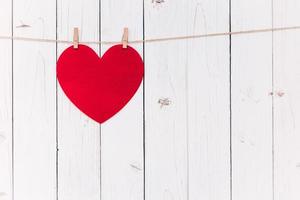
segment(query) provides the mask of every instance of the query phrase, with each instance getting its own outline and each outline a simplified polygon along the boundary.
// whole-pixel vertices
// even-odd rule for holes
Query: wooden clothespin
[[[126,26],[123,31],[123,32],[122,42],[123,48],[127,48],[128,42],[128,29]]]
[[[79,41],[79,30],[76,26],[73,30],[73,45],[74,49],[78,49]]]

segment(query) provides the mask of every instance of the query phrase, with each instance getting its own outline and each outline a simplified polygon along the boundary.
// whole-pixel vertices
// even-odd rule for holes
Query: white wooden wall
[[[228,36],[133,45],[145,60],[145,78],[136,95],[121,112],[103,125],[99,125],[80,112],[65,96],[56,81],[56,60],[67,45],[51,43],[0,40],[0,200],[194,200],[300,200],[300,31],[290,31]],[[275,27],[300,25],[300,0],[102,0],[0,0],[0,35],[6,35],[71,40],[73,27],[80,27],[80,39],[85,41],[120,40],[123,27],[129,27],[131,39],[138,39],[211,33]],[[93,49],[101,55],[108,49],[109,45],[92,45]]]

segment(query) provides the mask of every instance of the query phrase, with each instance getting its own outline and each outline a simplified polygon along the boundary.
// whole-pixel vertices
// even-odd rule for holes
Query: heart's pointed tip
[[[109,120],[107,119],[103,120],[97,120],[95,121],[101,125],[105,123],[105,122]]]
[[[115,114],[109,117],[105,117],[105,119],[102,115],[102,117],[95,117],[91,116],[87,113],[85,113],[90,119],[100,124],[101,125],[105,123],[111,119]]]

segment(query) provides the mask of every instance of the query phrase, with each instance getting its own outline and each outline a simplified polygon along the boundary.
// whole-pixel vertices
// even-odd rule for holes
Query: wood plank
[[[14,86],[13,90],[14,94],[14,184],[14,199],[17,200],[54,200],[56,196],[56,113],[56,90],[55,67],[55,44],[34,42],[14,41],[13,48],[13,66]],[[56,8],[55,1],[44,1],[34,0],[30,1],[24,0],[14,0],[13,8],[14,18],[13,25],[14,35],[18,36],[44,38],[55,38]]]
[[[299,147],[300,138],[299,134],[300,128],[299,124],[300,120],[300,90],[299,86],[300,76],[300,71],[299,67],[300,59],[299,55],[300,49],[300,30],[293,31],[279,32],[274,33],[274,199],[277,200],[285,199],[294,200],[298,200],[300,197],[299,184],[300,186],[300,145]],[[274,27],[299,25],[299,19],[300,15],[299,11],[300,7],[300,2],[296,0],[288,0],[284,1],[274,0]]]
[[[118,113],[101,126],[101,199],[139,200],[143,199],[143,180],[144,175],[143,164],[143,83],[140,88],[127,105]],[[129,28],[129,39],[142,39],[143,35],[143,1],[137,0],[128,0],[124,1],[114,0],[101,0],[101,39],[105,41],[121,41],[124,26]],[[143,44],[129,45],[133,47],[143,56]],[[102,54],[112,45],[101,45],[101,54]]]
[[[231,46],[232,50],[231,56],[232,60],[232,72],[231,76],[232,92],[232,200],[239,199],[248,200],[259,199],[272,200],[272,188],[272,97],[270,94],[272,91],[272,33],[259,33],[261,34],[237,35],[232,37],[232,42]],[[272,0],[248,0],[246,1],[232,1],[231,21],[232,31],[264,28],[272,26]]]
[[[58,157],[58,199],[65,199],[80,200],[84,199],[95,200],[100,198],[100,129],[98,124],[78,110],[69,100],[58,85],[58,146],[59,150]],[[59,0],[58,3],[57,17],[58,21],[57,28],[57,33],[58,39],[73,40],[73,27],[79,27],[80,41],[86,40],[91,41],[99,41],[99,0],[93,0],[89,1],[81,0]],[[68,45],[59,44],[57,54],[58,56]],[[99,45],[92,46],[97,53],[99,49]]]
[[[186,89],[185,93],[187,100],[187,113],[188,153],[189,169],[188,173],[189,181],[189,199],[192,200],[204,199],[217,200],[221,199],[226,200],[230,200],[230,115],[229,54],[229,36],[221,37],[194,39],[187,41],[186,64],[178,67],[185,68]],[[187,13],[189,13],[188,22],[183,23],[188,25],[188,34],[192,35],[219,32],[229,32],[229,3],[227,0],[223,1],[213,0],[190,1]]]
[[[230,154],[229,91],[229,44],[228,37],[218,38],[186,40],[146,44],[145,52],[146,68],[146,166],[146,199],[197,199],[201,198],[208,199],[230,199]],[[228,2],[206,1],[193,1],[188,3],[180,1],[162,2],[154,1],[154,3],[146,3],[145,33],[147,38],[198,34],[228,31]]]
[[[12,44],[11,40],[0,40],[0,95],[1,93],[0,102],[0,156],[1,160],[0,169],[0,200],[8,200],[12,199],[12,78]],[[0,14],[0,35],[11,35],[12,15],[11,13],[12,7],[11,1],[7,0],[1,1]]]
[[[145,43],[145,113],[146,117],[145,134],[145,143],[146,147],[145,154],[145,195],[147,200],[166,199],[171,199],[176,200],[187,199],[188,191],[187,185],[188,185],[187,173],[188,169],[187,158],[187,112],[186,107],[187,103],[186,92],[187,86],[186,81],[187,41],[184,40],[180,41],[173,41],[154,43]],[[174,0],[175,1],[157,3],[149,1],[145,2],[145,38],[152,38],[170,36],[188,35],[188,31],[186,26],[182,26],[188,22],[188,4],[182,1]]]

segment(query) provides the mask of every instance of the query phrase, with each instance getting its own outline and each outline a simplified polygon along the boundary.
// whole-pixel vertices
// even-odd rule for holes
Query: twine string
[[[221,36],[236,35],[250,34],[268,32],[288,31],[289,30],[299,30],[300,26],[289,26],[287,27],[270,28],[260,29],[255,29],[240,31],[223,32],[193,35],[181,36],[168,37],[156,38],[140,40],[134,40],[128,41],[129,44],[148,43],[167,41],[180,40],[189,39],[204,38]],[[6,39],[24,41],[33,41],[38,42],[53,43],[72,44],[73,42],[74,41],[64,40],[49,39],[41,38],[21,37],[15,36],[1,36],[0,34],[0,39]],[[100,44],[109,45],[116,44],[120,43],[120,41],[81,41],[80,44]]]

